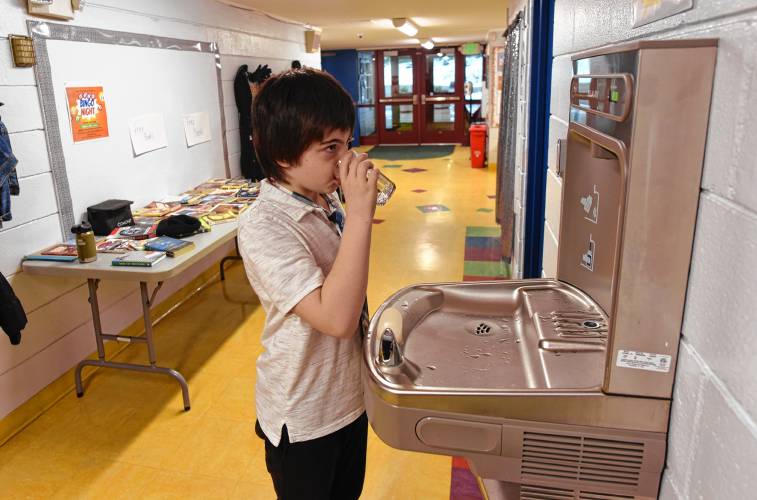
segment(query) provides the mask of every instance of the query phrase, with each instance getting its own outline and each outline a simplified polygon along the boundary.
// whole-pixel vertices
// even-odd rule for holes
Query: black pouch
[[[192,235],[198,232],[201,227],[201,223],[197,218],[183,214],[170,216],[159,222],[156,229],[157,236],[167,236],[175,238],[180,238]]]
[[[108,200],[98,204],[87,207],[88,220],[92,227],[94,234],[100,236],[104,236],[109,235],[115,228],[134,225],[134,220],[131,212],[130,205],[134,202],[126,200]]]

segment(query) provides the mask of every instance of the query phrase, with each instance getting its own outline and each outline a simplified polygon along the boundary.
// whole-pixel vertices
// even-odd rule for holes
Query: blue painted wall
[[[533,16],[531,28],[531,66],[528,152],[526,210],[524,238],[523,278],[541,278],[543,253],[546,196],[547,160],[549,127],[551,80],[554,16],[554,0],[534,0],[533,5]]]
[[[322,69],[326,71],[336,78],[352,97],[355,103],[358,99],[358,59],[357,50],[351,49],[350,50],[326,51],[321,53],[321,61]],[[356,111],[356,115],[353,135],[354,137],[353,146],[359,145],[360,129]]]

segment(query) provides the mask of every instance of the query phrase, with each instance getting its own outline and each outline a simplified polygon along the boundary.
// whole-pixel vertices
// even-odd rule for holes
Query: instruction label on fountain
[[[619,350],[618,353],[616,365],[620,367],[636,369],[666,373],[670,370],[672,358],[670,355],[623,350]]]

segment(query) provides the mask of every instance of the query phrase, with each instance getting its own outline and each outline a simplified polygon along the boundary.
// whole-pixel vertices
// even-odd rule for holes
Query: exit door
[[[432,51],[422,51],[415,49],[378,51],[378,121],[379,143],[386,144],[461,143],[465,137],[463,109],[463,59],[453,47]]]
[[[379,96],[378,105],[379,143],[384,144],[396,144],[400,143],[415,144],[420,142],[419,130],[417,69],[415,49],[405,50],[379,51],[378,66],[378,76]]]

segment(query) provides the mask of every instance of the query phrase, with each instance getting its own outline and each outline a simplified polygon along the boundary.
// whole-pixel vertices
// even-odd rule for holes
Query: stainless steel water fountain
[[[398,291],[377,310],[364,345],[366,404],[371,425],[383,441],[396,448],[467,457],[475,473],[486,480],[489,498],[558,499],[651,499],[657,496],[665,456],[668,421],[697,208],[716,49],[716,40],[638,42],[575,56],[563,192],[557,279],[414,285]]]

